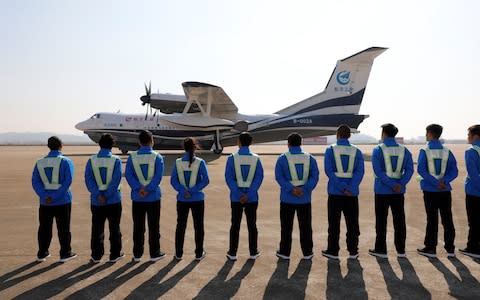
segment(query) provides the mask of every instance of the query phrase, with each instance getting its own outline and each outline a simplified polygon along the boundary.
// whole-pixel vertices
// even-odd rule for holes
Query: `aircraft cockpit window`
[[[100,114],[95,114],[90,118],[93,119],[99,119],[100,118]]]

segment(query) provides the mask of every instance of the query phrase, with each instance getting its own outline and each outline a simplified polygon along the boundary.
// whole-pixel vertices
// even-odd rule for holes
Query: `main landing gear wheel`
[[[223,147],[221,144],[221,139],[219,130],[218,130],[215,132],[214,139],[211,149],[215,154],[221,154],[223,151]]]

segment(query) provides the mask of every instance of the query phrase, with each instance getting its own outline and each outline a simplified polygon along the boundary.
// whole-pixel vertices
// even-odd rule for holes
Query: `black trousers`
[[[480,252],[480,197],[466,194],[466,206],[468,221],[469,228],[468,237],[467,248],[472,251]]]
[[[382,253],[387,253],[386,237],[387,231],[387,225],[388,209],[391,208],[393,220],[394,232],[394,241],[395,247],[398,253],[405,253],[406,228],[404,206],[404,194],[375,194],[375,205],[376,227],[376,235],[375,250]]]
[[[155,257],[160,255],[160,232],[159,228],[160,220],[160,214],[161,202],[160,200],[152,202],[144,202],[132,201],[132,213],[134,229],[133,230],[133,253],[135,257],[139,258],[143,255],[144,249],[145,220],[146,216],[148,221],[149,241],[149,249],[151,257]]]
[[[175,241],[176,257],[183,257],[183,249],[185,234],[187,223],[189,211],[190,209],[192,213],[194,227],[195,235],[195,244],[196,246],[195,253],[197,257],[201,256],[204,250],[203,248],[204,234],[204,201],[197,201],[189,202],[177,201],[177,224],[175,236]]]
[[[309,255],[313,253],[312,225],[311,224],[311,203],[303,204],[293,204],[280,202],[280,211],[281,233],[281,239],[279,249],[279,253],[290,257],[292,240],[292,234],[295,212],[297,212],[297,218],[299,226],[300,242],[303,255]]]
[[[48,250],[51,242],[53,221],[55,218],[60,246],[60,257],[64,257],[69,255],[71,251],[71,234],[70,230],[71,210],[71,203],[63,205],[55,206],[48,206],[40,205],[39,210],[39,217],[38,240],[39,249],[37,255],[39,257],[43,257],[49,254]]]
[[[243,204],[239,202],[231,202],[231,217],[230,238],[230,242],[228,254],[232,255],[236,255],[238,247],[239,239],[239,234],[242,217],[244,210],[246,216],[248,229],[249,249],[250,255],[254,255],[258,252],[257,245],[258,233],[256,223],[256,213],[258,205],[258,202],[246,203]]]
[[[328,221],[329,225],[328,230],[328,245],[327,250],[331,253],[338,254],[339,248],[339,239],[340,229],[341,213],[343,212],[347,229],[346,236],[347,250],[352,254],[358,253],[358,245],[360,232],[359,227],[359,215],[358,196],[351,196],[329,195],[328,198]]]
[[[455,230],[453,222],[451,207],[451,202],[452,200],[450,191],[442,192],[430,192],[424,191],[424,200],[427,217],[427,222],[425,239],[424,241],[425,247],[431,250],[436,250],[438,234],[438,213],[440,212],[442,223],[444,230],[444,239],[445,243],[444,247],[447,252],[453,252],[455,248],[454,242],[455,236]]]
[[[113,259],[119,256],[122,248],[122,243],[121,238],[122,236],[120,228],[120,223],[122,211],[122,204],[120,203],[113,204],[102,206],[97,206],[91,205],[92,219],[91,242],[91,256],[95,259],[100,259],[104,254],[104,229],[105,221],[108,220],[109,229],[110,251],[110,258]]]

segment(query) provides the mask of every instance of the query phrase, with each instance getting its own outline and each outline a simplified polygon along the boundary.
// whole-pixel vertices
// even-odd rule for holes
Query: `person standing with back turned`
[[[443,131],[443,127],[437,124],[431,124],[426,127],[426,134],[427,146],[419,151],[417,171],[420,176],[420,186],[423,192],[425,208],[427,216],[426,232],[424,242],[425,247],[416,251],[421,255],[432,258],[436,258],[436,250],[438,234],[438,213],[440,212],[444,229],[444,247],[447,252],[447,257],[455,257],[455,247],[454,243],[455,235],[455,230],[452,217],[451,204],[452,200],[450,183],[458,176],[458,172],[456,159],[449,149],[443,146],[439,139]]]
[[[39,197],[40,204],[39,211],[38,246],[37,261],[41,262],[46,260],[50,255],[48,250],[51,242],[53,221],[55,219],[57,227],[58,236],[60,244],[60,262],[65,262],[78,256],[71,251],[71,234],[70,230],[71,210],[72,194],[70,190],[74,172],[73,162],[61,153],[63,145],[61,140],[57,136],[53,136],[48,139],[48,146],[50,150],[47,156],[37,161],[32,174],[32,185],[34,190]]]
[[[352,134],[349,126],[344,124],[339,126],[336,133],[337,143],[330,146],[326,149],[324,158],[325,172],[329,179],[328,184],[328,244],[327,249],[322,251],[322,255],[328,258],[338,260],[341,213],[343,212],[347,229],[346,237],[347,249],[349,252],[349,259],[357,259],[359,255],[358,252],[358,245],[360,232],[359,227],[359,205],[358,201],[359,187],[364,175],[364,161],[362,153],[356,146],[350,144],[348,140]]]
[[[153,150],[154,140],[151,132],[143,130],[139,133],[140,150],[131,153],[126,164],[125,176],[131,188],[133,227],[133,262],[139,262],[144,251],[145,218],[146,216],[148,221],[149,239],[150,261],[157,261],[165,257],[165,253],[160,250],[160,220],[161,198],[160,182],[163,175],[164,166],[163,157]]]
[[[91,232],[91,263],[99,263],[104,253],[104,229],[105,221],[108,220],[110,237],[110,255],[109,262],[116,262],[125,256],[122,251],[122,246],[120,224],[122,209],[120,186],[122,175],[122,163],[120,158],[112,154],[111,150],[115,142],[111,134],[103,134],[99,141],[100,151],[96,154],[90,157],[87,163],[84,176],[87,188],[91,194],[92,229]]]
[[[230,260],[234,261],[237,260],[237,253],[239,238],[239,233],[243,212],[244,210],[247,219],[249,242],[249,250],[250,254],[249,259],[255,260],[260,254],[257,247],[258,232],[257,230],[256,221],[258,202],[258,192],[263,180],[263,168],[259,157],[250,151],[249,147],[252,142],[252,137],[248,132],[244,132],[239,135],[238,147],[239,145],[239,150],[228,157],[226,164],[225,175],[226,182],[230,190],[231,210],[231,217],[230,240],[229,250],[226,256]]]
[[[394,125],[389,123],[382,126],[382,143],[373,149],[372,162],[375,178],[374,188],[375,198],[376,234],[375,248],[368,251],[370,255],[383,258],[388,258],[386,240],[388,209],[391,208],[394,228],[394,242],[397,252],[397,256],[401,258],[406,258],[405,248],[406,232],[404,205],[406,186],[413,174],[413,162],[411,153],[406,147],[397,143],[395,137],[398,132],[398,128]]]
[[[280,187],[280,210],[281,238],[279,248],[275,254],[279,259],[289,260],[290,258],[294,217],[296,212],[299,226],[301,247],[303,254],[303,259],[310,260],[314,257],[313,246],[311,217],[311,198],[312,192],[319,180],[319,172],[317,163],[314,157],[310,154],[301,150],[302,139],[301,135],[297,133],[293,133],[288,136],[288,151],[278,157],[275,167],[275,178]]]
[[[468,141],[472,146],[465,151],[465,161],[467,172],[467,177],[465,183],[466,203],[466,207],[469,229],[468,236],[467,247],[459,250],[462,254],[475,258],[480,258],[480,125],[474,125],[468,128]]]
[[[177,225],[175,235],[175,254],[174,258],[178,261],[183,259],[183,247],[189,211],[191,210],[192,214],[195,234],[195,242],[196,246],[195,253],[195,260],[200,261],[205,257],[206,253],[203,246],[204,238],[204,203],[205,195],[203,190],[209,183],[208,173],[205,161],[195,155],[196,145],[193,138],[188,137],[183,140],[183,147],[185,151],[182,157],[177,159],[172,170],[171,177],[171,185],[177,192]]]

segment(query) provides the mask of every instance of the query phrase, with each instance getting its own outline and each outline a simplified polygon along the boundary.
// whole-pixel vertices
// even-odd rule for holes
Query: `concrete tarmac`
[[[274,179],[274,167],[278,154],[287,150],[285,145],[272,146],[258,145],[251,148],[261,156],[266,178],[261,188],[257,219],[261,256],[255,261],[248,261],[248,243],[245,217],[242,223],[237,262],[227,262],[225,255],[228,248],[230,217],[229,191],[224,181],[224,171],[227,154],[236,151],[234,147],[225,149],[225,153],[219,156],[208,153],[198,154],[207,161],[211,183],[206,189],[205,218],[205,242],[206,258],[199,262],[194,261],[194,241],[192,221],[190,215],[185,240],[184,259],[178,263],[173,260],[176,219],[175,193],[169,184],[171,167],[180,152],[160,151],[165,156],[167,171],[161,184],[163,194],[161,213],[161,248],[168,254],[165,259],[152,263],[148,262],[148,240],[141,263],[132,264],[132,225],[130,191],[126,180],[122,180],[123,208],[121,225],[125,258],[113,264],[107,262],[109,250],[108,229],[106,225],[105,255],[100,264],[89,264],[91,219],[89,196],[83,177],[87,159],[99,149],[94,146],[64,146],[64,154],[73,159],[75,166],[71,228],[72,236],[72,249],[79,255],[75,260],[59,264],[59,246],[55,228],[50,249],[51,256],[46,262],[36,263],[38,218],[38,200],[31,187],[31,175],[35,160],[49,152],[46,146],[2,146],[0,160],[0,299],[155,299],[159,298],[172,299],[357,299],[480,299],[480,263],[458,253],[456,258],[447,259],[443,244],[443,228],[439,223],[438,259],[428,259],[416,253],[416,248],[423,247],[426,219],[422,195],[416,180],[412,179],[407,188],[405,207],[407,222],[407,259],[397,259],[393,243],[393,230],[391,216],[388,221],[387,243],[389,251],[389,259],[377,259],[367,254],[368,249],[374,247],[375,229],[373,190],[373,172],[369,158],[373,146],[360,146],[367,156],[365,177],[361,185],[360,204],[360,256],[358,260],[348,260],[345,241],[345,225],[342,217],[340,262],[333,262],[321,256],[321,250],[326,248],[327,236],[327,208],[326,177],[323,170],[323,154],[326,146],[304,146],[305,150],[315,154],[321,171],[320,182],[314,191],[312,204],[314,248],[315,256],[312,261],[303,261],[300,247],[297,220],[294,225],[292,254],[290,262],[277,260],[275,254],[280,238],[279,205],[279,188]],[[456,248],[465,248],[468,229],[465,205],[464,180],[466,173],[463,156],[467,145],[448,145],[458,159],[459,176],[453,183],[453,216],[457,234]],[[420,146],[409,146],[416,162]],[[126,163],[126,155],[121,158]]]

